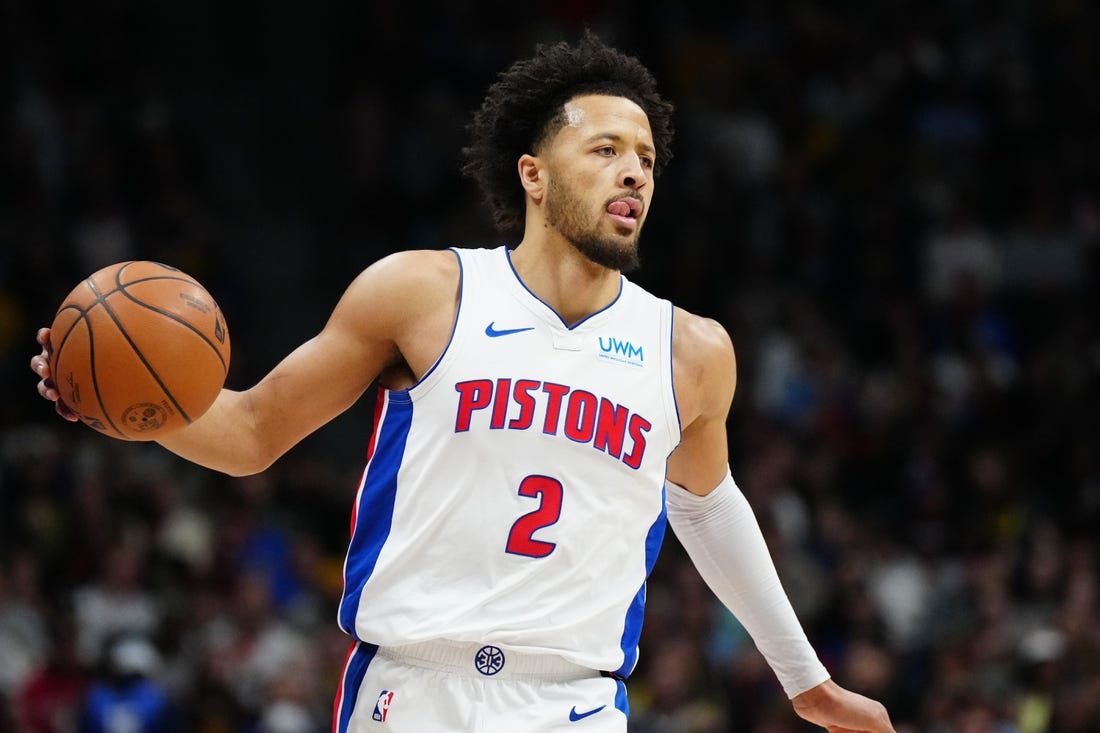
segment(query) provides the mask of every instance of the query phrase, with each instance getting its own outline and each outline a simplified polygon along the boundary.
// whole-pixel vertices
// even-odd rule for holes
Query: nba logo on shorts
[[[379,695],[373,713],[373,720],[380,722],[386,722],[388,711],[394,696],[394,691],[383,690]]]

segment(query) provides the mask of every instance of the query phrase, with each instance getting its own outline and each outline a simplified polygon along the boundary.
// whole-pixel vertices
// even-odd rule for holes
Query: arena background
[[[1100,731],[1100,641],[1097,530],[1100,526],[1100,303],[1095,289],[1100,261],[1100,5],[1087,2],[747,2],[724,8],[648,2],[314,3],[113,0],[83,4],[0,1],[0,564],[0,730],[74,732],[79,718],[104,718],[103,689],[123,673],[147,678],[133,699],[168,701],[163,729],[151,718],[84,730],[298,733],[327,730],[335,679],[347,647],[333,620],[350,505],[370,429],[370,396],[260,476],[236,480],[194,468],[153,446],[116,442],[60,420],[34,390],[34,334],[81,277],[112,261],[155,258],[195,274],[222,304],[234,342],[230,387],[247,387],[316,330],[356,272],[394,249],[502,244],[457,166],[464,125],[496,72],[540,43],[575,38],[585,25],[646,61],[677,108],[675,158],[660,181],[636,281],[728,327],[738,351],[740,379],[730,424],[733,471],[758,512],[788,590],[815,645],[839,682],[886,702],[900,731]],[[630,683],[634,733],[803,730],[744,631],[712,599],[671,536],[652,579],[640,666]]]

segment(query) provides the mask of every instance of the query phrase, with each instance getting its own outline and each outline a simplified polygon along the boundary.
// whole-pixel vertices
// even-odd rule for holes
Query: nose
[[[632,153],[622,156],[623,166],[620,172],[620,184],[624,187],[634,190],[640,190],[648,181],[648,175],[647,171],[643,166],[640,156]]]

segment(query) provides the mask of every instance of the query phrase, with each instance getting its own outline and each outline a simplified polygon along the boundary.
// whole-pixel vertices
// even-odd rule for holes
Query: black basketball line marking
[[[112,428],[123,438],[128,438],[118,427],[112,419],[102,399],[98,382],[97,373],[95,366],[95,356],[94,337],[92,323],[89,319],[82,315],[81,318],[85,323],[88,331],[89,351],[89,370],[91,375],[93,387],[100,410],[103,415]]]
[[[144,264],[148,264],[183,275],[182,271],[177,268],[171,267],[158,262],[139,260],[122,262],[115,272],[116,284],[122,286],[121,276],[124,271],[133,265]]]
[[[222,365],[223,372],[227,374],[228,367],[225,360],[217,346],[203,332],[188,321],[171,312],[162,309],[138,299],[125,289],[132,283],[128,283],[127,285],[107,295],[119,292],[137,305],[154,312],[187,328],[211,347]]]
[[[177,277],[155,276],[142,278],[121,284],[110,290],[102,291],[102,297],[107,297],[118,292],[125,292],[126,287],[141,283],[159,280],[163,280],[176,281],[190,285],[194,285],[198,282],[192,279]]]
[[[92,322],[84,316],[90,308],[81,313],[80,317],[70,326],[57,350],[57,360],[60,361],[62,351],[68,339],[79,323],[83,321],[88,332],[89,370],[91,377],[93,391],[101,413],[114,431],[125,440],[127,436],[116,426],[103,402],[98,383],[97,374],[95,367],[95,352]],[[60,392],[60,384],[58,387]]]
[[[176,408],[187,423],[191,423],[192,421],[163,382],[155,370],[149,363],[123,326],[120,320],[107,303],[102,295],[90,279],[86,281],[97,297],[97,302],[101,304],[140,360],[168,398]]]
[[[66,310],[75,310],[83,316],[98,304],[105,298],[117,292],[125,292],[125,288],[133,284],[141,283],[156,280],[172,280],[194,285],[196,281],[189,279],[180,277],[158,276],[150,276],[152,277],[141,278],[121,285],[111,290],[101,292],[95,289],[95,293],[101,295],[86,308],[73,304],[68,304],[58,310],[57,315]],[[83,284],[91,284],[91,280],[89,277]]]
[[[118,268],[115,274],[116,289],[102,294],[103,299],[119,291],[136,304],[157,313],[186,327],[213,349],[223,368],[223,372],[228,376],[228,366],[218,346],[201,331],[188,321],[172,313],[156,307],[138,299],[129,293],[127,287],[140,283],[158,280],[172,280],[192,285],[196,285],[205,290],[196,280],[187,276],[155,275],[141,278],[123,283],[122,274],[125,270],[137,262],[129,262]],[[151,263],[167,269],[175,269],[161,263]],[[220,307],[214,302],[219,315],[221,315]],[[209,296],[213,302],[213,296]]]
[[[57,347],[56,352],[56,358],[60,359],[60,354],[73,330],[79,321],[83,319],[87,311],[74,305],[70,305],[59,309],[58,316],[62,312],[70,309],[77,310],[80,314],[65,333]],[[55,316],[55,322],[57,317]]]
[[[178,269],[157,262],[147,261],[131,261],[122,264],[115,272],[115,278],[116,290],[104,294],[105,296],[122,289],[131,284],[160,279],[175,280],[183,282],[193,283],[198,282]],[[127,283],[122,283],[122,275],[130,266],[143,263],[151,264],[177,274],[171,274],[151,275],[134,280]]]
[[[116,290],[124,288],[134,284],[155,280],[170,280],[194,284],[198,280],[184,276],[162,275],[151,275],[124,282],[123,282],[116,276]]]
[[[193,284],[197,284],[195,280],[178,269],[161,263],[149,261],[130,261],[122,264],[115,272],[115,289],[102,294],[106,297],[133,284],[155,280],[173,280]],[[130,266],[142,263],[151,264],[177,274],[150,275],[126,283],[122,283],[122,275]]]

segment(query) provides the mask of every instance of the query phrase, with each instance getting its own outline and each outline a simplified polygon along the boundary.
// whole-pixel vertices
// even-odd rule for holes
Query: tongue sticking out
[[[620,200],[611,203],[607,208],[608,213],[619,216],[631,216],[631,210],[628,203]]]

